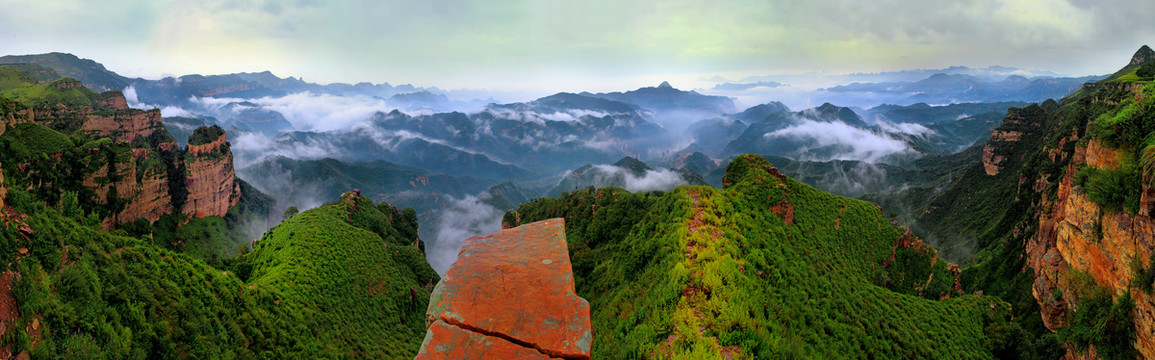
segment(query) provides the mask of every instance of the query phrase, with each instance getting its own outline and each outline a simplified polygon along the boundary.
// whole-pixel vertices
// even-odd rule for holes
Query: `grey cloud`
[[[459,199],[449,198],[452,205],[440,213],[437,223],[438,230],[434,241],[428,244],[426,257],[430,264],[439,274],[444,275],[449,268],[456,260],[463,242],[467,237],[490,234],[501,230],[501,219],[504,212],[484,202],[484,197],[490,195],[483,193],[481,198],[474,196],[468,196]]]
[[[855,127],[839,122],[828,123],[799,118],[797,124],[762,135],[769,139],[779,138],[784,139],[790,139],[806,145],[796,151],[800,154],[806,154],[797,160],[818,161],[841,160],[858,160],[873,163],[879,162],[892,155],[906,154],[915,155],[919,154],[904,142],[882,133]],[[809,150],[824,148],[829,150],[822,153],[813,153]]]

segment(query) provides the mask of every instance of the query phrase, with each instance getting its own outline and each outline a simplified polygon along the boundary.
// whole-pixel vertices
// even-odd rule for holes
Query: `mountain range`
[[[615,93],[560,93],[525,102],[487,104],[474,112],[380,109],[350,99],[365,99],[372,104],[445,102],[436,92],[371,97],[261,73],[129,81],[123,90],[92,91],[117,85],[117,77],[97,63],[59,54],[5,58],[0,70],[0,221],[0,253],[6,259],[0,279],[0,357],[26,357],[409,358],[454,344],[437,335],[448,325],[487,338],[539,357],[551,351],[521,336],[566,336],[559,342],[580,348],[569,358],[766,358],[789,357],[964,358],[1153,357],[1155,249],[1152,227],[1155,112],[1155,52],[1144,45],[1115,75],[1074,87],[1059,100],[854,108],[827,103],[798,111],[776,101],[738,110],[731,99],[662,85]],[[556,261],[524,258],[481,235],[546,221],[569,257],[557,283],[534,290],[579,296],[576,318],[588,318],[589,331],[573,334],[550,329],[550,297],[510,305],[492,294],[507,293],[506,278]],[[987,87],[969,76],[935,75],[916,86],[993,99],[1006,95],[999,88],[1065,85],[1042,78],[1008,79]],[[467,303],[514,307],[525,324],[547,324],[513,333],[492,333],[489,318],[436,311],[450,294]],[[443,293],[442,274],[462,274],[455,261],[464,243],[473,246],[468,254],[498,254],[468,263],[502,260],[479,291]],[[313,102],[358,110],[309,122],[314,114],[289,105]],[[529,227],[520,232],[529,245],[547,236]],[[356,91],[392,91],[367,83]],[[161,109],[133,109],[148,100]]]

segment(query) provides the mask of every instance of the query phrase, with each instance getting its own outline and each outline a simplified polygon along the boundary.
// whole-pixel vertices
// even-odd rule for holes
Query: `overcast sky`
[[[23,54],[61,51],[92,59],[123,75],[150,78],[193,73],[208,74],[270,70],[281,76],[299,76],[311,82],[384,82],[448,88],[481,88],[624,89],[650,84],[658,79],[688,79],[719,74],[732,79],[753,75],[823,71],[830,73],[869,72],[962,65],[973,67],[1000,65],[1053,71],[1070,75],[1106,74],[1118,69],[1141,44],[1155,43],[1155,1],[1037,0],[1009,1],[985,0],[948,2],[917,0],[844,1],[682,0],[626,1],[620,0],[400,1],[394,0],[298,1],[0,0],[0,54]]]

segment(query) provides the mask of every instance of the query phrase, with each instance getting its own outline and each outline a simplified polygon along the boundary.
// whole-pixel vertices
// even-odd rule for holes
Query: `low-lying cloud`
[[[438,223],[437,233],[433,242],[428,244],[426,257],[432,268],[443,276],[456,260],[464,240],[469,237],[494,233],[501,230],[501,220],[504,212],[483,201],[490,194],[484,193],[479,196],[468,196],[458,199],[450,198],[452,205],[440,212]]]
[[[177,106],[171,106],[147,104],[143,103],[139,100],[138,94],[134,86],[131,85],[122,90],[122,93],[125,97],[127,105],[131,108],[145,110],[160,109],[162,117],[196,117],[196,114]]]
[[[681,185],[688,184],[679,173],[668,169],[646,170],[642,176],[638,176],[626,169],[612,165],[594,165],[600,175],[594,179],[594,187],[613,186],[619,186],[630,192],[648,192],[658,190],[667,191]]]
[[[306,210],[318,207],[333,199],[325,199],[323,190],[317,183],[302,183],[292,180],[295,178],[293,172],[274,162],[259,169],[237,167],[237,176],[252,185],[258,190],[272,197],[275,202],[270,211],[268,219],[264,223],[264,229],[252,229],[248,230],[258,236],[277,224],[281,221],[284,211],[291,206],[295,206],[302,212]]]
[[[885,121],[880,121],[876,123],[879,128],[886,132],[907,134],[915,136],[924,137],[936,134],[935,131],[920,124],[912,123],[893,123]]]
[[[805,119],[800,119],[800,123],[762,135],[768,139],[788,139],[804,145],[795,152],[801,155],[798,160],[820,161],[839,160],[858,160],[874,163],[879,162],[888,156],[900,154],[916,154],[917,152],[904,142],[882,133],[856,127],[839,122],[821,122]],[[821,152],[811,151],[822,148]]]
[[[388,112],[395,108],[381,99],[364,96],[338,96],[327,94],[315,94],[308,92],[300,92],[278,97],[266,97],[251,99],[204,97],[193,97],[189,99],[197,108],[224,119],[230,118],[238,112],[248,108],[258,108],[279,113],[295,130],[320,132],[347,129],[356,124],[365,122],[374,114],[380,111]]]
[[[242,168],[262,160],[270,156],[283,156],[288,158],[304,160],[311,160],[327,158],[338,158],[343,152],[341,147],[326,141],[318,140],[303,142],[282,143],[273,138],[261,133],[249,132],[235,132],[229,134],[229,140],[234,157],[234,161],[237,168]]]

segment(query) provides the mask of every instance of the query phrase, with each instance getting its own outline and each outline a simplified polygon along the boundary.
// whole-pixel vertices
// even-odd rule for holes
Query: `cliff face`
[[[592,338],[588,302],[575,294],[574,280],[565,238],[564,219],[551,219],[500,231],[494,234],[466,239],[457,261],[433,290],[427,312],[429,327],[417,359],[470,359],[474,358],[529,359],[563,358],[568,359],[589,359]]]
[[[93,96],[91,105],[63,104],[24,109],[7,114],[2,120],[8,125],[31,121],[70,133],[81,133],[96,138],[109,137],[113,142],[85,149],[84,154],[89,160],[83,174],[83,186],[94,190],[96,203],[108,205],[109,201],[123,202],[123,209],[104,220],[105,227],[110,228],[118,224],[143,219],[153,222],[165,214],[175,211],[174,204],[183,203],[182,212],[194,217],[222,216],[239,201],[240,189],[234,174],[232,156],[224,135],[208,143],[190,146],[185,150],[179,149],[176,142],[166,134],[159,110],[142,110],[129,108],[123,94],[116,90]],[[184,188],[188,190],[186,199],[174,199],[173,188]],[[177,179],[170,178],[170,174],[180,173],[179,169],[183,169],[187,176]],[[55,86],[81,86],[64,80]],[[115,200],[108,196],[115,190]]]
[[[118,91],[111,91],[96,96],[91,105],[77,105],[42,107],[29,110],[26,119],[59,129],[69,129],[101,137],[109,137],[117,141],[130,142],[139,137],[148,137],[157,131],[164,131],[164,127],[159,109],[154,109],[146,111],[129,108],[123,94]]]
[[[233,164],[233,158],[224,134],[221,134],[217,139],[205,144],[195,145],[189,144],[185,164],[188,174],[185,180],[188,191],[188,197],[183,210],[184,213],[195,217],[224,216],[232,206],[239,202],[240,188],[236,181]]]
[[[1000,166],[1008,156],[1012,156],[1017,145],[1022,139],[1024,131],[1031,131],[1038,128],[1041,124],[1037,115],[1040,109],[1028,107],[1024,109],[1011,109],[998,129],[993,131],[983,150],[982,164],[987,175],[993,176],[999,174]]]
[[[1083,187],[1074,185],[1076,172],[1084,166],[1105,170],[1120,167],[1122,154],[1120,150],[1107,147],[1098,138],[1076,146],[1071,162],[1064,172],[1053,200],[1048,196],[1041,201],[1045,210],[1040,211],[1037,237],[1027,243],[1028,264],[1037,271],[1032,291],[1042,308],[1042,318],[1048,328],[1056,329],[1064,326],[1078,298],[1066,277],[1071,269],[1086,272],[1100,285],[1116,297],[1126,293],[1131,287],[1131,280],[1135,275],[1131,264],[1136,262],[1147,268],[1152,249],[1155,245],[1155,224],[1150,216],[1150,207],[1142,206],[1139,214],[1131,215],[1118,209],[1106,209],[1101,205],[1091,201]],[[1134,314],[1137,338],[1136,347],[1144,358],[1155,358],[1155,298],[1141,291],[1130,291],[1135,304]],[[1144,188],[1144,195],[1151,190]]]
[[[81,127],[81,131],[87,131],[109,137],[119,141],[131,141],[139,137],[147,137],[156,131],[163,130],[160,111],[154,109],[146,111],[135,111],[129,110],[96,112],[87,114],[86,119]],[[123,101],[122,97],[118,98]]]
[[[83,185],[95,191],[98,202],[107,204],[110,192],[116,190],[116,197],[127,203],[122,211],[104,220],[104,227],[110,228],[119,223],[131,222],[141,218],[148,219],[151,223],[173,210],[172,200],[168,190],[168,179],[163,168],[143,168],[137,164],[149,163],[150,158],[157,156],[154,152],[140,148],[129,150],[112,157],[112,162],[108,161],[109,157],[98,157],[102,162],[96,170],[84,178]]]

